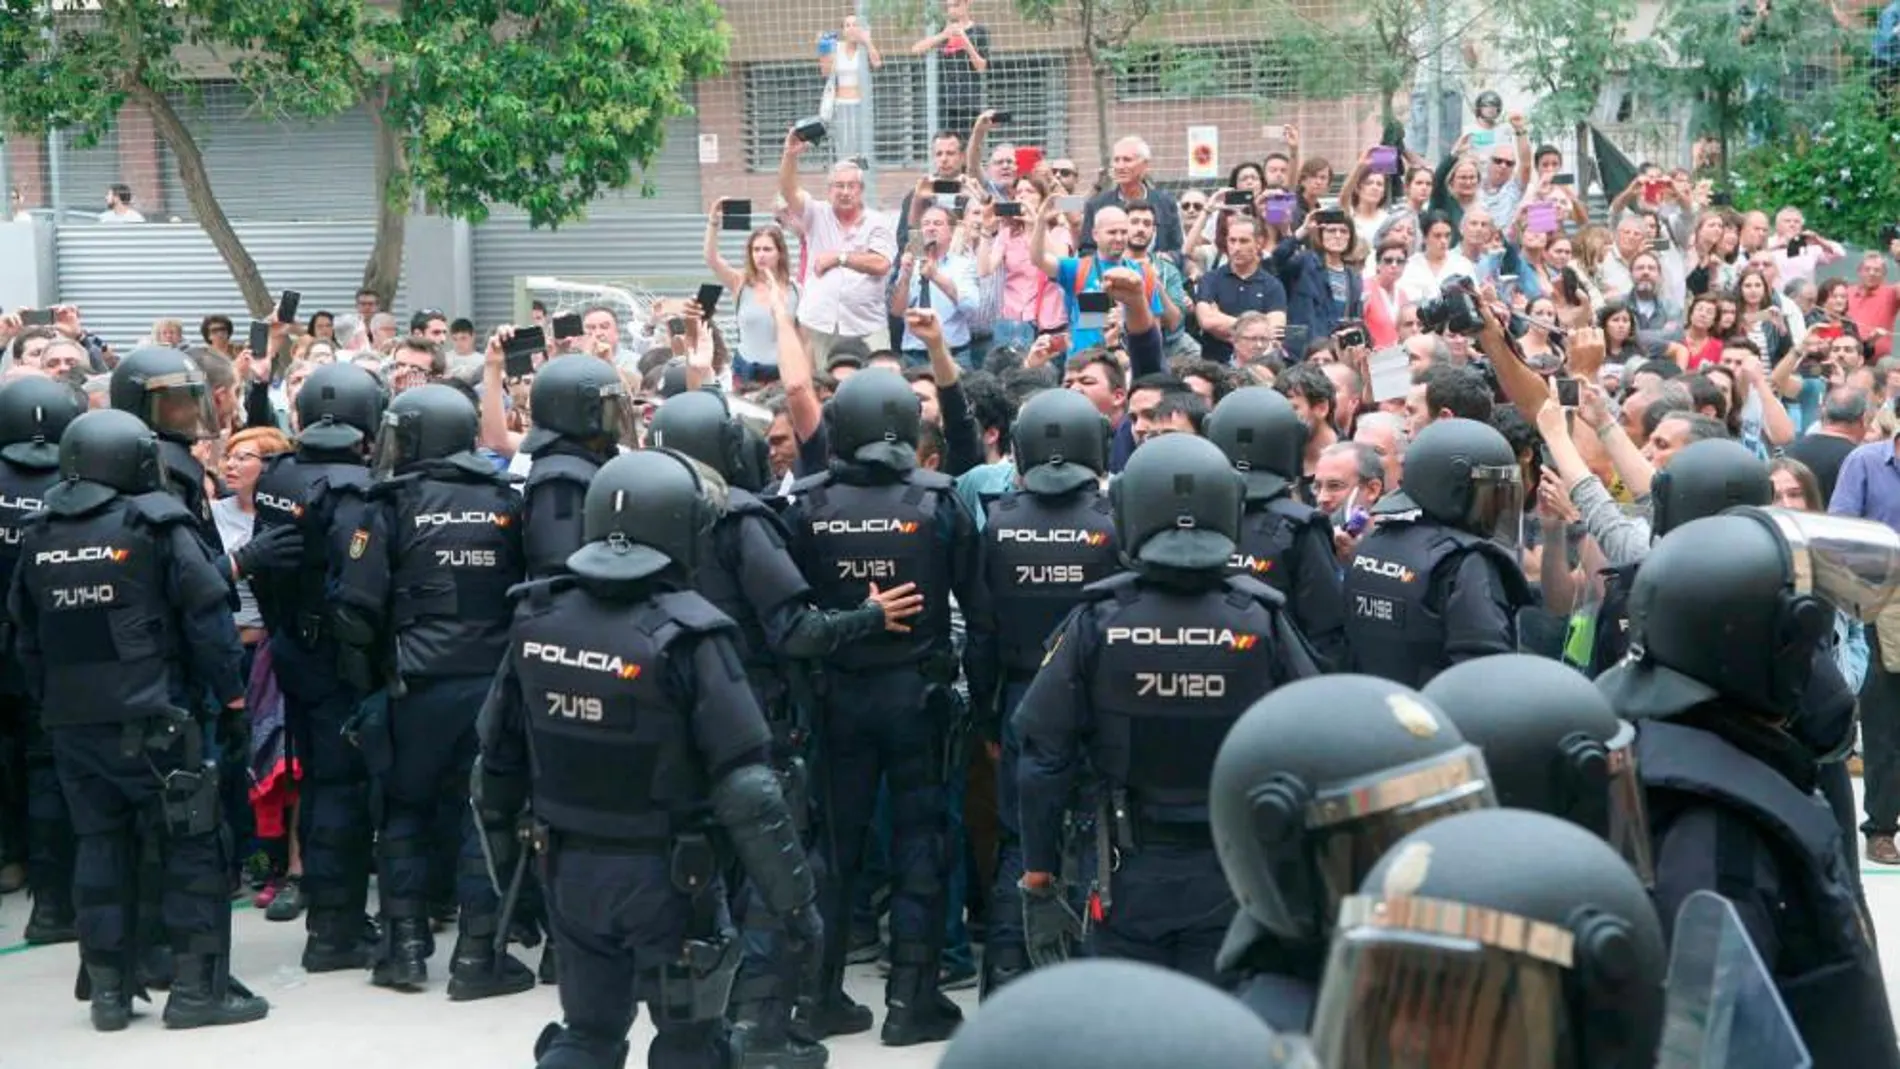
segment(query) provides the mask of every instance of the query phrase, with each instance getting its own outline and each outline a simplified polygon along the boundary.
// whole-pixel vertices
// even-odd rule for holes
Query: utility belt
[[[1204,806],[1176,807],[1160,807],[1131,804],[1126,788],[1111,788],[1103,801],[1103,812],[1098,818],[1098,829],[1112,837],[1110,845],[1120,854],[1130,856],[1155,846],[1181,846],[1213,848],[1213,833]]]
[[[326,614],[311,612],[298,612],[292,622],[292,632],[299,644],[307,650],[317,650],[330,635],[330,625]]]
[[[120,754],[127,759],[141,758],[162,786],[156,804],[166,832],[174,835],[201,836],[218,830],[220,818],[218,766],[205,758],[203,725],[185,709],[174,708],[165,713],[123,724],[120,739]],[[176,753],[178,760],[162,769],[153,755]]]

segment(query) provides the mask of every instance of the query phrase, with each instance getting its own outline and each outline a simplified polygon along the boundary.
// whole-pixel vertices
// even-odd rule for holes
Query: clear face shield
[[[1606,821],[1604,836],[1609,845],[1621,855],[1647,887],[1654,887],[1655,881],[1645,797],[1634,750],[1636,731],[1632,724],[1623,722],[1617,735],[1607,744]]]
[[[1503,466],[1478,466],[1471,470],[1472,490],[1471,504],[1466,517],[1465,529],[1498,542],[1508,549],[1517,550],[1523,547],[1522,531],[1524,495],[1520,469],[1515,465]]]
[[[1571,1022],[1563,982],[1574,955],[1574,935],[1566,929],[1489,909],[1424,898],[1352,896],[1344,902],[1309,1037],[1323,1064],[1361,1069],[1575,1069],[1579,1022]]]
[[[1386,774],[1381,780],[1349,784],[1317,795],[1308,809],[1307,823],[1312,832],[1312,862],[1320,877],[1322,902],[1337,903],[1357,890],[1364,877],[1395,843],[1419,828],[1456,813],[1496,808],[1497,804],[1481,750],[1468,745],[1444,757]]]
[[[210,392],[202,373],[178,372],[153,378],[147,381],[140,415],[155,431],[176,439],[196,441],[214,438],[218,433],[218,422]]]
[[[1789,550],[1796,594],[1818,597],[1865,623],[1875,621],[1881,611],[1900,591],[1900,533],[1883,523],[1829,514],[1776,508],[1751,508],[1743,510],[1769,524],[1779,535]]]
[[[598,426],[603,434],[610,437],[617,443],[630,449],[639,448],[639,411],[620,383],[601,387],[599,401]]]
[[[386,412],[378,431],[373,454],[372,475],[379,479],[392,476],[413,459],[418,417],[412,414],[407,416],[393,412]]]

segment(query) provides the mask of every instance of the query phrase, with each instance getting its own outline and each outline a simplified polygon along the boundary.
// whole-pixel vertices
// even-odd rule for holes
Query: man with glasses
[[[1068,158],[1059,158],[1050,161],[1050,170],[1060,187],[1060,194],[1075,194],[1079,179],[1079,173],[1075,162]]]
[[[1514,146],[1496,142],[1483,151],[1487,164],[1481,170],[1479,201],[1495,220],[1507,220],[1511,218],[1533,172],[1533,150],[1528,136],[1526,119],[1522,113],[1512,113],[1508,119],[1514,134]]]
[[[810,146],[788,130],[779,170],[779,191],[791,213],[798,217],[805,235],[806,273],[798,314],[815,362],[822,366],[834,346],[846,338],[857,338],[873,351],[890,348],[890,331],[884,307],[884,280],[897,255],[897,241],[889,218],[865,206],[863,172],[854,162],[841,162],[830,168],[826,199],[822,201],[807,194],[798,183],[798,159]]]
[[[1271,317],[1264,312],[1247,311],[1235,319],[1233,328],[1232,361],[1237,366],[1250,364],[1267,356],[1272,350],[1280,334]]]

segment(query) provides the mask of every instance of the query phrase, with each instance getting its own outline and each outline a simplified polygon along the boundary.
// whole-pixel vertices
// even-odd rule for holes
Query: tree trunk
[[[374,243],[364,270],[362,288],[375,292],[382,308],[393,308],[403,262],[408,204],[407,185],[398,179],[407,170],[401,133],[389,122],[385,113],[390,97],[386,85],[368,101],[368,110],[375,132],[375,183],[380,195]]]
[[[1110,74],[1107,64],[1090,56],[1091,79],[1096,116],[1100,175],[1107,176],[1112,156],[1112,140],[1110,135],[1108,102],[1110,93],[1109,84]],[[1099,186],[1103,179],[1098,179]]]
[[[275,304],[258,267],[219,204],[206,172],[202,153],[194,138],[168,99],[141,82],[128,87],[132,96],[150,115],[157,133],[176,159],[188,201],[201,226],[227,266],[251,315],[263,319]]]
[[[1596,174],[1590,132],[1590,124],[1586,121],[1581,121],[1576,124],[1574,133],[1575,147],[1575,169],[1574,176],[1576,184],[1573,188],[1576,194],[1587,205],[1588,187],[1594,181],[1601,181]]]

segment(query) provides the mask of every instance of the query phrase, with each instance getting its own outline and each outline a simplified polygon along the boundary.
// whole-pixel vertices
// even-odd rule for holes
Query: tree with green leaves
[[[1588,125],[1605,91],[1632,66],[1632,57],[1641,54],[1647,45],[1629,40],[1629,29],[1636,13],[1635,0],[1519,0],[1499,8],[1498,44],[1512,74],[1537,96],[1530,115],[1534,127],[1545,130],[1572,129],[1576,139],[1576,158],[1581,161],[1590,157]]]
[[[1394,100],[1411,86],[1416,71],[1431,57],[1421,54],[1418,45],[1427,26],[1428,12],[1424,0],[1368,0],[1343,19],[1317,19],[1309,5],[1277,0],[1270,20],[1276,27],[1276,40],[1287,56],[1296,87],[1302,95],[1332,100],[1376,90],[1380,99],[1382,124],[1390,126],[1401,119],[1394,111]],[[1415,140],[1423,147],[1422,131]]]
[[[1172,9],[1185,6],[1182,0],[1016,0],[1016,9],[1026,22],[1050,28],[1065,23],[1074,29],[1089,67],[1101,168],[1108,170],[1113,140],[1109,127],[1113,96],[1113,84],[1122,54],[1150,21]],[[1197,13],[1205,17],[1204,5],[1196,5]]]
[[[1696,133],[1713,135],[1720,141],[1724,158],[1730,158],[1731,143],[1745,135],[1752,142],[1770,142],[1788,132],[1797,102],[1832,81],[1845,35],[1834,6],[1826,0],[1744,0],[1686,0],[1665,0],[1654,33],[1655,48],[1635,54],[1635,85],[1652,103],[1692,109]]]
[[[713,0],[403,0],[387,7],[368,0],[101,0],[82,13],[32,0],[0,0],[0,129],[30,136],[62,128],[81,145],[97,139],[128,101],[144,109],[177,162],[191,209],[226,263],[253,315],[272,306],[271,292],[221,207],[178,101],[190,102],[195,78],[183,59],[187,47],[221,59],[261,112],[281,119],[321,119],[362,105],[375,125],[379,224],[363,283],[390,303],[400,271],[406,211],[416,193],[443,213],[479,222],[496,203],[522,207],[534,226],[555,226],[579,217],[599,193],[629,186],[663,146],[665,121],[686,111],[691,82],[722,69],[728,32]]]

